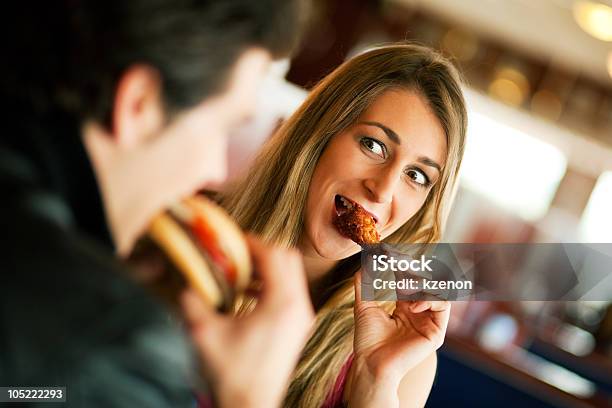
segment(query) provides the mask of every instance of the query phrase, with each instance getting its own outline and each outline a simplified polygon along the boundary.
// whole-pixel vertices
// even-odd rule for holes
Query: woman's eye
[[[382,158],[386,158],[386,149],[383,143],[371,138],[367,137],[363,137],[360,141],[361,144],[364,148]]]
[[[406,172],[407,176],[416,183],[422,186],[428,186],[429,184],[429,180],[427,176],[421,171],[419,170],[411,169],[407,171]]]

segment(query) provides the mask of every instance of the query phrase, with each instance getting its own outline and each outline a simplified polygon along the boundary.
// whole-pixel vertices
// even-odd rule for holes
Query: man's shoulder
[[[94,382],[105,383],[109,388],[120,387],[128,383],[157,385],[164,392],[178,392],[177,399],[187,394],[186,374],[191,365],[189,347],[177,324],[168,311],[128,278],[125,269],[115,258],[111,251],[91,238],[46,217],[39,217],[35,211],[15,209],[10,213],[0,213],[0,223],[4,236],[8,238],[0,248],[0,261],[4,265],[0,274],[1,290],[0,303],[6,312],[0,317],[3,330],[2,365],[10,371],[9,376],[18,381],[52,381],[72,384],[83,394],[79,397],[86,399],[96,390]],[[157,387],[145,387],[154,394]]]
[[[115,258],[110,250],[71,226],[68,219],[71,215],[60,205],[49,199],[50,202],[34,204],[45,207],[45,214],[27,207],[33,205],[14,206],[7,211],[0,212],[0,231],[5,238],[4,244],[0,246],[0,258],[5,266],[2,275],[2,280],[16,285],[25,284],[40,286],[41,282],[49,283],[60,282],[68,289],[78,285],[88,286],[92,289],[103,290],[117,282],[122,282],[124,287],[134,287],[124,276],[124,269]],[[100,286],[100,281],[109,284]],[[48,214],[54,212],[54,217]]]
[[[54,315],[59,319],[75,318],[84,324],[89,318],[94,323],[113,309],[133,310],[143,314],[133,322],[133,326],[138,326],[138,322],[147,321],[147,315],[167,317],[167,311],[142,288],[130,279],[127,270],[115,257],[111,250],[85,234],[30,211],[19,210],[9,214],[0,214],[0,225],[2,233],[7,239],[0,247],[0,261],[3,265],[0,275],[3,298],[38,306],[36,313]],[[84,331],[88,325],[80,325],[79,330]]]

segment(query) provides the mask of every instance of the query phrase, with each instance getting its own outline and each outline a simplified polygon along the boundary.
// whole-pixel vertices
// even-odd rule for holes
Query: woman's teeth
[[[344,197],[340,197],[340,199],[343,205],[350,210],[353,206],[351,202],[350,202],[345,198]]]
[[[359,203],[354,202],[347,198],[341,195],[337,194],[335,197],[335,202],[336,214],[339,216],[346,213],[350,211],[354,211],[358,210],[368,214],[372,219],[375,224],[378,224],[378,219],[374,215],[370,213],[362,207],[361,207]]]

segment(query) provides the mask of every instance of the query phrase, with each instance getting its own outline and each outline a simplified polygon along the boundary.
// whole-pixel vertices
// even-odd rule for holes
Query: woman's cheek
[[[401,220],[401,226],[407,222],[421,209],[425,202],[426,197],[427,196],[407,197],[399,202],[408,203],[398,208],[399,217],[397,217]]]

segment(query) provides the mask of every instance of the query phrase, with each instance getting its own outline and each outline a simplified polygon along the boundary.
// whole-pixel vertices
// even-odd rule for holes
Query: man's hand
[[[183,307],[194,343],[201,354],[204,364],[210,374],[217,401],[223,407],[272,407],[279,406],[285,394],[289,378],[310,332],[314,319],[314,314],[309,297],[301,256],[298,251],[267,247],[255,238],[247,237],[256,272],[262,281],[262,287],[255,309],[245,316],[235,317],[222,315],[205,306],[193,291],[187,291],[183,296]]]

